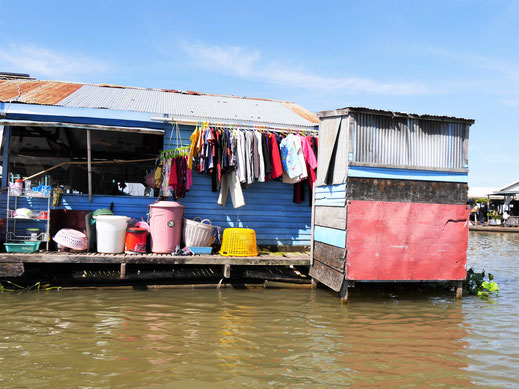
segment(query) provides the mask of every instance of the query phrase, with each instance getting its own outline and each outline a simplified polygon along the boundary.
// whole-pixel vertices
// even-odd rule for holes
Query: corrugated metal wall
[[[432,121],[358,113],[351,114],[355,120],[353,129],[354,133],[354,157],[353,162],[359,162],[372,164],[443,168],[463,168],[463,141],[465,134],[465,124],[449,122]]]

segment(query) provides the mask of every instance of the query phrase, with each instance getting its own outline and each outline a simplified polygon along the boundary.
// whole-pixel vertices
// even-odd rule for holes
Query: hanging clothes
[[[286,138],[282,140],[280,149],[283,169],[283,183],[293,184],[298,182],[305,178],[306,178],[306,167],[302,167],[300,153],[302,154],[302,149],[300,140],[290,133]]]
[[[254,133],[256,140],[258,156],[258,165],[257,163],[258,171],[258,176],[257,178],[259,182],[265,182],[265,163],[263,151],[262,140],[263,138],[261,133],[257,131],[254,132]]]
[[[277,137],[275,134],[269,134],[269,141],[271,153],[271,178],[275,179],[282,176],[283,172],[282,162]]]
[[[217,202],[220,206],[225,207],[228,195],[230,192],[233,205],[234,208],[238,208],[244,206],[245,202],[240,182],[237,171],[233,169],[233,171],[225,173],[222,179],[222,183],[219,196]]]
[[[256,181],[265,182],[271,179],[281,179],[285,183],[295,184],[308,179],[308,183],[294,189],[294,201],[301,201],[304,197],[304,185],[312,185],[315,180],[316,156],[313,150],[314,144],[313,137],[289,134],[285,137],[268,131],[248,130],[236,128],[215,127],[207,123],[201,123],[194,131],[190,138],[191,142],[187,159],[186,172],[189,166],[194,166],[198,172],[210,174],[213,192],[219,191],[218,204],[225,206],[228,195],[230,192],[235,209],[245,204],[241,185],[250,185]],[[176,195],[182,195],[175,185],[170,185],[169,190]],[[174,167],[178,175],[182,174],[178,169],[176,160]],[[186,173],[186,184],[193,178]],[[176,182],[173,176],[171,183]]]

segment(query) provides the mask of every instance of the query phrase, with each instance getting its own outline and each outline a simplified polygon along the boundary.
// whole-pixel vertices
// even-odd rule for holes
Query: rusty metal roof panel
[[[115,110],[143,112],[158,114],[165,114],[196,119],[235,120],[286,125],[307,126],[313,126],[319,123],[315,115],[294,103],[268,100],[216,95],[187,93],[174,93],[166,91],[153,89],[123,88],[106,87],[95,85],[85,85],[56,104],[67,107],[100,108]]]
[[[56,105],[67,96],[75,92],[82,87],[82,84],[48,81],[18,80],[8,80],[0,81],[0,101],[13,101],[30,104],[52,105]]]

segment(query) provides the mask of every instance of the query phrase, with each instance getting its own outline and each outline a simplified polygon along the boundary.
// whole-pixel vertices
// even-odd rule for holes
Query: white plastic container
[[[97,251],[103,253],[120,253],[124,252],[126,234],[129,218],[125,216],[107,215],[100,215],[95,216],[95,220],[97,236]]]

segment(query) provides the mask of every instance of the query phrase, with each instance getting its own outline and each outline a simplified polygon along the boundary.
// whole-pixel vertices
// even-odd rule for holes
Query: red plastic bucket
[[[125,245],[125,251],[127,254],[138,253],[146,253],[146,241],[148,232],[145,228],[131,227],[127,229]]]

